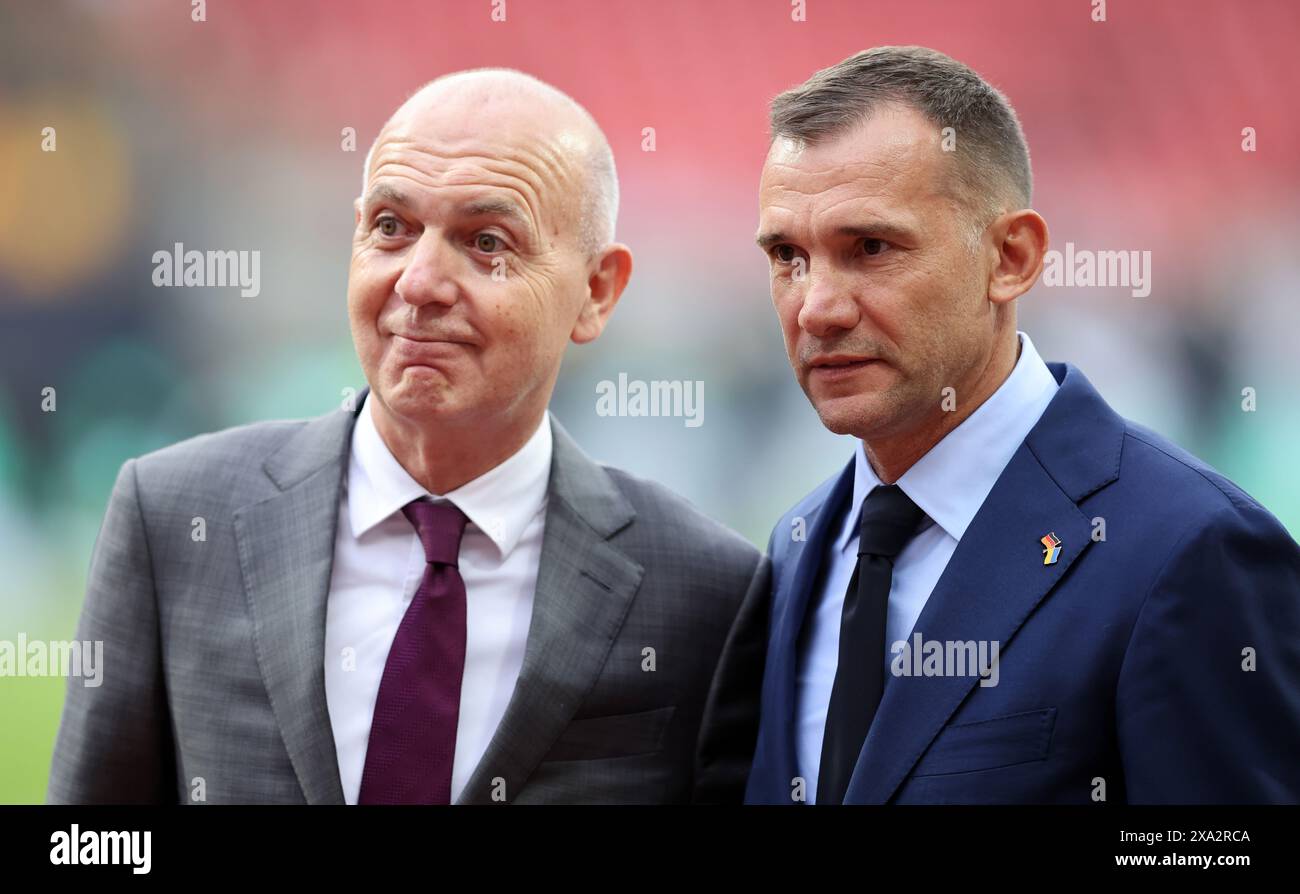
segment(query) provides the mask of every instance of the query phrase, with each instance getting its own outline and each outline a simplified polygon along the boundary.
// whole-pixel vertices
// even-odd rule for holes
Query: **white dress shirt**
[[[915,463],[895,482],[926,515],[918,531],[895,560],[887,610],[885,664],[893,659],[889,644],[908,639],[929,597],[965,531],[1009,461],[1047,407],[1059,386],[1027,335],[1019,331],[1020,355],[1007,380],[981,405]],[[863,501],[879,481],[860,442],[856,451],[852,502],[830,547],[822,587],[812,594],[798,655],[796,748],[798,765],[809,803],[815,803],[825,725],[838,661],[840,624],[845,593],[857,561],[858,530]]]
[[[350,463],[342,496],[327,609],[325,641],[325,689],[345,801],[357,803],[377,694],[390,647],[427,564],[414,528],[400,511],[409,501],[428,496],[454,503],[468,518],[457,563],[467,591],[466,650],[451,786],[452,802],[458,797],[484,753],[504,713],[521,669],[530,623],[543,536],[552,451],[552,434],[548,415],[520,451],[481,476],[444,495],[430,495],[395,459],[375,427],[367,394],[352,434]]]

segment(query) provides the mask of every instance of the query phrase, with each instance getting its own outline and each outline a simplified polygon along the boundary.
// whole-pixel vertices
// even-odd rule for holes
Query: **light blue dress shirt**
[[[966,530],[1001,473],[1050,402],[1059,386],[1025,332],[1019,332],[1020,355],[1009,377],[980,407],[935,445],[895,482],[926,515],[917,533],[895,560],[888,605],[885,659],[887,667],[893,657],[888,645],[909,638],[929,596]],[[845,593],[857,561],[858,528],[863,501],[879,481],[858,442],[852,502],[833,543],[820,589],[812,594],[800,644],[797,681],[796,738],[797,759],[809,804],[815,802],[825,724],[838,661],[840,621]]]

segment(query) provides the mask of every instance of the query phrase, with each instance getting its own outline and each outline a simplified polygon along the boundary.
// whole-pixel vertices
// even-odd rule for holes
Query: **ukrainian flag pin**
[[[1039,539],[1044,548],[1044,565],[1049,565],[1054,564],[1058,560],[1061,548],[1061,541],[1053,532],[1046,535]]]

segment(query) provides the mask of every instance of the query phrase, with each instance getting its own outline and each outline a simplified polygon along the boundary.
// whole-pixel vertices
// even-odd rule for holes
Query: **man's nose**
[[[860,320],[860,311],[856,300],[857,290],[852,276],[837,271],[824,265],[817,265],[818,269],[810,267],[806,274],[803,302],[798,315],[798,327],[814,336],[823,337],[854,329]]]
[[[399,298],[410,305],[418,306],[432,303],[450,305],[455,303],[459,289],[456,279],[456,266],[457,260],[453,247],[448,244],[444,236],[430,227],[422,233],[420,238],[410,250],[405,267],[394,287]]]

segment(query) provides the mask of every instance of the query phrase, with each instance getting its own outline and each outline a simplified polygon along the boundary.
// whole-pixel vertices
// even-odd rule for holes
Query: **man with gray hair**
[[[772,136],[761,179],[758,243],[768,257],[773,300],[794,374],[826,428],[858,439],[853,459],[778,522],[770,542],[774,587],[770,622],[736,634],[735,660],[721,670],[733,693],[761,685],[761,713],[747,800],[754,803],[1298,802],[1300,791],[1300,549],[1274,517],[1226,478],[1158,435],[1115,414],[1074,365],[1044,362],[1016,322],[1016,300],[1037,281],[1048,244],[1048,225],[1029,205],[1032,187],[1027,143],[1009,101],[966,65],[921,47],[880,47],[856,54],[774,99]]]
[[[369,386],[354,405],[309,421],[259,423],[196,438],[124,463],[94,551],[78,636],[104,642],[106,673],[100,688],[70,686],[48,786],[53,802],[364,803],[658,803],[741,796],[745,765],[696,758],[697,739],[715,668],[741,604],[760,605],[768,590],[768,563],[752,546],[662,487],[590,460],[546,411],[566,347],[599,337],[631,275],[631,252],[613,239],[618,193],[612,153],[593,117],[567,95],[519,71],[491,69],[450,74],[418,90],[384,125],[367,156],[363,192],[356,202],[347,303],[353,341]],[[194,518],[206,521],[203,542],[190,538]]]

